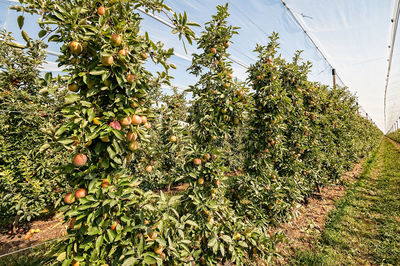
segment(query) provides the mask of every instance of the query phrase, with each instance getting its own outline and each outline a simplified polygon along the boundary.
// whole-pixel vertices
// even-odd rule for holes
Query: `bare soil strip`
[[[310,199],[307,205],[298,205],[296,210],[297,216],[286,223],[282,224],[273,231],[283,232],[286,236],[288,242],[280,244],[278,247],[278,252],[284,257],[280,260],[276,261],[277,264],[282,265],[287,265],[287,259],[293,256],[293,255],[297,249],[305,250],[312,249],[315,242],[325,227],[326,218],[328,213],[335,208],[335,202],[343,196],[344,196],[346,187],[343,185],[332,185],[321,188],[321,192],[320,197],[315,197]],[[362,172],[364,159],[354,165],[352,170],[344,174],[342,178],[343,183],[351,184],[355,182]]]

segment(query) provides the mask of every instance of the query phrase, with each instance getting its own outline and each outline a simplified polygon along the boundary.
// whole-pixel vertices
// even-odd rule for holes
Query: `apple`
[[[64,198],[64,202],[67,204],[72,204],[75,200],[75,198],[74,198],[72,193],[67,193]]]
[[[238,96],[242,97],[241,96],[243,95],[243,91],[242,90],[238,90],[237,92]]]
[[[193,161],[194,164],[197,165],[201,165],[202,162],[200,158],[195,158]]]
[[[134,75],[130,74],[129,73],[126,77],[128,83],[132,84],[135,80],[136,79]]]
[[[210,160],[211,159],[211,155],[208,153],[207,153],[203,155],[203,158],[206,160]]]
[[[137,108],[139,106],[136,98],[134,98],[133,100],[132,98],[131,107],[133,108]]]
[[[216,48],[212,48],[211,47],[210,52],[215,55],[217,52]]]
[[[101,185],[103,188],[111,186],[110,185],[110,184],[107,178],[106,178],[102,180],[102,184]]]
[[[127,56],[128,54],[128,50],[126,49],[122,49],[120,50],[119,50],[118,54],[120,57],[123,56]]]
[[[110,229],[111,227],[111,230],[115,230],[115,229],[117,225],[117,224],[121,223],[117,220],[111,225]]]
[[[160,245],[154,247],[154,252],[159,255],[161,255],[163,252],[163,247]]]
[[[75,198],[78,199],[84,197],[88,196],[87,195],[87,191],[85,189],[81,188],[82,189],[78,189],[75,194]]]
[[[84,154],[76,154],[73,159],[73,163],[76,167],[80,167],[85,165],[87,162],[87,156]]]
[[[148,56],[146,53],[142,52],[141,54],[141,58],[144,60],[145,60],[149,57]]]
[[[149,235],[148,235],[151,240],[155,240],[156,239],[158,234],[156,232],[152,231],[150,231]]]
[[[138,149],[139,147],[139,143],[136,141],[131,141],[129,144],[129,150],[134,151]]]
[[[145,122],[144,125],[146,129],[150,129],[151,127],[151,123],[149,122]]]
[[[225,42],[224,45],[225,48],[228,48],[230,46],[229,42]]]
[[[113,121],[108,124],[112,127],[112,128],[118,130],[119,132],[122,128],[120,122],[116,121]]]
[[[173,135],[172,134],[169,138],[170,141],[172,142],[176,142],[177,141],[177,137]]]
[[[232,74],[230,73],[227,75],[229,79],[232,79]]]
[[[87,82],[87,86],[89,89],[93,89],[95,85],[95,81],[93,79],[89,79]]]
[[[101,61],[102,65],[107,66],[111,66],[113,64],[114,60],[113,56],[101,56]]]
[[[112,84],[110,80],[108,79],[107,78],[104,82],[104,85],[108,87]]]
[[[97,14],[101,16],[105,14],[105,8],[102,6],[100,6],[97,10]]]
[[[148,122],[147,117],[145,116],[140,116],[142,120],[142,123],[144,123]]]
[[[125,127],[130,125],[131,123],[131,118],[130,116],[126,116],[125,118],[120,119],[120,124]]]
[[[71,84],[68,85],[68,90],[72,91],[73,92],[77,92],[79,89],[78,85],[75,83]]]
[[[72,41],[71,43],[70,41],[69,48],[72,54],[77,55],[78,55],[83,52],[83,47],[81,43],[76,41]]]
[[[148,174],[149,173],[152,171],[152,167],[153,166],[150,165],[146,166],[145,170]]]
[[[115,33],[111,35],[111,42],[112,46],[114,46],[115,47],[120,45],[122,41],[122,37],[118,34]]]
[[[131,121],[133,125],[140,125],[142,123],[142,119],[141,117],[137,115],[133,115]]]
[[[204,185],[204,180],[205,179],[201,178],[198,180],[198,184],[202,185],[203,183]]]
[[[129,141],[133,141],[137,139],[137,134],[133,132],[128,132],[126,135],[127,140]]]

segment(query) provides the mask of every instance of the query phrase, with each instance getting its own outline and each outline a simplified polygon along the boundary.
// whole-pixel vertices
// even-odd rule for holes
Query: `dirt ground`
[[[16,230],[16,234],[12,234],[9,230],[9,228],[0,228],[0,256],[5,254],[44,242],[53,239],[58,238],[66,234],[66,230],[67,226],[64,224],[62,224],[62,216],[55,216],[28,223],[20,224]],[[26,240],[25,238],[27,234],[31,229],[38,229],[41,231],[33,234],[30,238]]]
[[[315,241],[324,229],[327,215],[335,206],[335,202],[345,194],[345,186],[341,185],[331,185],[321,189],[321,194],[316,197],[310,198],[307,205],[297,205],[296,210],[297,216],[288,222],[281,225],[273,231],[282,232],[286,235],[288,242],[278,246],[278,251],[282,256],[284,258],[276,263],[282,265],[287,265],[287,259],[291,257],[296,249],[304,250],[312,248]],[[353,170],[344,174],[342,178],[344,182],[350,184],[355,182],[362,172],[364,160],[359,163],[354,165]]]

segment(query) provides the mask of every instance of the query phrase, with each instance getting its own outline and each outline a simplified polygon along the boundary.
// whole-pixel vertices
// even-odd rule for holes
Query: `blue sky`
[[[383,111],[383,96],[387,67],[388,48],[392,24],[390,20],[393,15],[395,0],[286,0],[287,5],[294,13],[296,17],[312,37],[329,61],[335,68],[346,86],[359,97],[359,102],[363,108],[383,131],[384,126]],[[332,80],[330,67],[289,14],[280,0],[231,0],[227,1],[213,0],[165,0],[166,4],[178,12],[186,11],[190,20],[195,21],[202,25],[216,12],[215,5],[229,3],[231,16],[228,21],[233,25],[240,26],[239,35],[234,36],[230,51],[234,59],[246,65],[252,64],[257,58],[256,54],[252,52],[256,44],[266,44],[269,36],[274,30],[280,34],[281,51],[283,57],[290,59],[296,50],[303,50],[303,58],[312,62],[313,66],[309,79],[331,85]],[[170,33],[171,29],[150,17],[144,16],[142,31],[148,31],[151,37],[157,41],[163,41],[167,47],[174,47],[177,55],[170,60],[178,66],[171,74],[175,77],[173,84],[183,88],[196,82],[196,78],[187,73],[186,69],[190,63],[190,54],[196,51],[195,47],[189,47],[186,55],[183,48],[176,35]],[[399,41],[394,52],[394,58],[388,94],[388,113],[387,124],[390,126],[400,114],[400,105],[395,102],[400,94],[400,52]],[[7,11],[7,5],[15,4],[6,0],[0,0],[0,24],[8,30],[16,33],[17,39],[21,39],[16,21],[17,14],[12,11]],[[24,29],[32,36],[37,36],[38,28],[36,24],[37,17],[26,18]],[[246,78],[246,68],[237,64],[233,64],[235,76],[242,80]],[[51,55],[48,59],[49,65],[45,67],[51,71],[56,71],[55,57]],[[48,50],[58,51],[58,47],[52,44]],[[200,34],[200,27],[195,33]]]

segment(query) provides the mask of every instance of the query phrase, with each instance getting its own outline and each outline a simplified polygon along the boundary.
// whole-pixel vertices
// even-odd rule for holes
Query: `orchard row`
[[[23,115],[7,114],[1,129],[4,142],[17,143],[25,132],[31,132],[37,141],[23,141],[20,151],[30,149],[35,156],[27,154],[28,162],[37,168],[31,176],[19,161],[6,161],[0,185],[7,188],[1,196],[5,201],[4,209],[20,201],[31,201],[11,213],[21,215],[27,213],[39,215],[38,209],[49,203],[44,196],[37,206],[25,191],[31,191],[36,181],[40,195],[56,197],[69,227],[69,237],[55,248],[56,260],[66,265],[119,264],[127,265],[158,264],[247,264],[271,259],[275,254],[275,246],[283,237],[268,230],[274,225],[289,218],[295,206],[327,184],[340,181],[341,175],[376,146],[381,134],[373,124],[359,115],[355,97],[344,88],[332,88],[306,80],[311,64],[302,61],[298,52],[290,62],[278,55],[278,35],[273,33],[267,46],[257,45],[258,61],[250,66],[246,83],[235,80],[228,52],[232,37],[240,29],[227,24],[228,6],[219,6],[200,37],[195,38],[192,29],[197,23],[188,22],[186,14],[177,14],[158,0],[128,1],[25,1],[15,10],[39,14],[41,18],[39,36],[60,44],[62,54],[57,61],[67,70],[67,79],[54,79],[48,74],[42,79],[34,69],[44,61],[30,62],[32,80],[22,80],[21,72],[4,71],[1,82],[6,85],[1,104],[24,111],[37,110],[29,122],[17,122]],[[200,53],[194,55],[188,71],[199,79],[187,91],[194,97],[189,105],[184,94],[162,95],[161,87],[170,82],[169,69],[176,66],[167,62],[173,51],[151,41],[147,34],[140,35],[140,17],[137,10],[140,6],[150,12],[164,12],[176,27],[175,31],[190,44],[195,40]],[[18,60],[29,60],[30,53],[40,54],[44,44],[25,35],[29,54],[18,54]],[[148,58],[165,69],[155,74],[145,69]],[[48,179],[56,182],[50,186],[57,189],[42,190]],[[12,153],[10,148],[1,153],[1,159]],[[17,20],[23,28],[23,18]],[[20,52],[20,48],[7,48]]]

